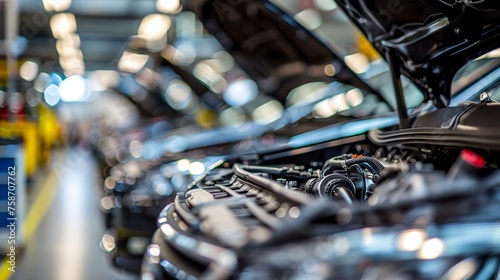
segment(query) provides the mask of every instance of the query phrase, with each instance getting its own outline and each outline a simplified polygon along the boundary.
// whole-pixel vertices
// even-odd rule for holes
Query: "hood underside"
[[[309,82],[321,81],[326,82],[337,81],[352,85],[381,96],[351,70],[339,56],[308,30],[296,22],[294,18],[283,11],[271,2],[267,0],[190,0],[183,3],[185,8],[194,12],[199,19],[203,22],[205,29],[215,37],[227,51],[231,53],[242,69],[258,83],[260,89],[265,93],[274,95],[278,100],[284,102],[289,92],[296,87]],[[327,65],[333,66],[334,74],[329,75],[324,71]]]
[[[456,72],[469,61],[474,59],[500,46],[500,1],[496,0],[378,0],[371,1],[363,0],[335,0],[339,5],[367,37],[379,52],[390,61],[397,64],[392,67],[399,67],[401,73],[409,78],[430,98],[434,100],[437,106],[443,107],[448,105],[451,94],[451,83]]]
[[[432,99],[438,107],[448,107],[451,94],[451,85],[456,72],[468,62],[500,46],[500,0],[335,0],[381,54],[391,63],[391,67],[409,78],[425,95],[427,99]],[[206,29],[233,55],[240,65],[259,85],[264,92],[273,94],[282,101],[294,87],[308,82],[337,80],[372,92],[380,96],[347,66],[344,61],[308,30],[303,27],[269,0],[192,0],[184,2],[185,8],[194,12],[203,23]],[[335,75],[330,77],[324,73],[324,67],[329,64],[335,66]]]

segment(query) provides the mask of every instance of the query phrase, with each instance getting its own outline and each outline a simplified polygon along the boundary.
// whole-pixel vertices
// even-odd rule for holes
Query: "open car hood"
[[[469,61],[499,47],[500,27],[500,1],[496,0],[465,1],[449,0],[378,0],[374,1],[360,0],[335,0],[339,5],[367,37],[381,54],[400,72],[409,78],[430,98],[434,100],[437,106],[442,107],[449,105],[451,93],[451,82],[456,72]]]
[[[230,52],[243,70],[258,83],[260,89],[266,93],[274,95],[277,99],[284,103],[289,92],[296,87],[309,82],[321,81],[328,82],[337,81],[352,85],[378,95],[372,88],[361,79],[330,49],[321,41],[274,4],[265,0],[190,0],[183,3],[184,8],[194,12],[203,23],[206,30],[214,36],[228,52]],[[324,71],[327,65],[331,71]],[[333,66],[333,74],[328,64]]]

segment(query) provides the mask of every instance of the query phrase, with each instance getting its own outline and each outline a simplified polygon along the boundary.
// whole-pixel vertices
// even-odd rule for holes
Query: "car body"
[[[298,79],[277,73],[274,80],[279,81],[280,87],[267,89],[258,68],[253,66],[246,66],[245,70],[251,78],[265,85],[258,87],[265,93],[285,103],[291,101],[286,97],[306,86],[315,85],[307,88],[307,95],[296,97],[285,109],[280,118],[264,124],[255,121],[202,130],[192,130],[188,128],[173,129],[161,135],[135,142],[141,146],[142,154],[135,158],[129,154],[127,159],[111,169],[104,183],[108,193],[101,201],[102,206],[107,212],[107,231],[103,237],[102,248],[108,252],[115,266],[134,272],[138,272],[147,243],[156,229],[156,218],[166,204],[172,203],[176,193],[186,191],[185,187],[195,180],[199,173],[190,171],[185,163],[204,166],[202,172],[218,159],[247,158],[251,160],[257,155],[267,152],[285,152],[291,149],[303,148],[323,142],[330,142],[338,138],[352,135],[352,125],[357,125],[356,131],[365,131],[373,127],[383,128],[395,125],[398,117],[388,108],[395,105],[387,105],[382,96],[363,80],[374,82],[388,75],[386,65],[374,63],[362,76],[355,75],[343,61],[323,44],[319,44],[321,51],[328,54],[328,60],[340,68],[345,68],[338,78],[324,75],[305,75]],[[371,103],[379,102],[384,105],[380,115],[371,120],[371,113],[363,114],[353,122],[348,122],[354,117],[338,115],[327,118],[310,118],[318,105],[353,90],[370,97],[362,105],[371,110],[378,107]],[[238,64],[247,65],[252,53],[236,55],[239,59]],[[304,61],[303,67],[318,68],[314,61]],[[357,84],[361,87],[369,89],[364,92],[347,82]],[[168,190],[157,191],[157,186],[168,186]],[[311,42],[318,44],[315,37],[311,37]],[[360,103],[352,108],[362,109]],[[175,184],[171,180],[179,180],[183,178]]]
[[[499,126],[492,119],[499,114],[500,106],[494,101],[500,90],[499,60],[494,56],[489,59],[483,56],[499,47],[500,27],[500,7],[497,1],[464,2],[440,1],[340,1],[336,3],[353,21],[390,65],[392,76],[387,82],[393,85],[397,111],[387,123],[378,123],[383,117],[349,121],[291,137],[284,146],[255,152],[253,157],[228,158],[187,186],[188,191],[178,194],[158,217],[158,228],[143,260],[142,277],[148,279],[375,279],[496,278],[499,272],[497,231],[499,186],[498,157],[500,150]],[[269,73],[269,56],[279,57],[279,51],[267,52],[263,46],[248,47],[248,39],[263,33],[274,39],[262,42],[302,54],[299,41],[311,52],[301,56],[287,55],[282,61],[315,59],[320,68],[330,65],[325,53],[318,51],[302,32],[310,33],[271,1],[199,0],[186,3],[221,43],[230,46],[233,52],[251,51],[261,70],[261,80],[267,80]],[[401,73],[426,96],[421,105],[409,110],[406,101],[408,92],[402,89]],[[339,71],[340,79],[362,88],[368,84]],[[307,80],[309,75],[299,71],[294,78]]]

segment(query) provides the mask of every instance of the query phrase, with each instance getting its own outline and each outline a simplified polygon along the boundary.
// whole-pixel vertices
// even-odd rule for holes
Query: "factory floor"
[[[27,235],[28,241],[16,264],[16,271],[3,278],[14,280],[100,280],[137,279],[137,277],[126,275],[114,269],[107,257],[100,247],[100,241],[104,232],[103,216],[98,207],[99,199],[99,191],[98,186],[100,179],[98,175],[97,163],[90,151],[79,147],[74,147],[57,154],[46,172],[41,177],[43,182],[33,182],[40,185],[37,197],[29,199],[29,204],[37,207],[36,213],[28,213],[34,217],[28,217],[32,233],[27,228]]]

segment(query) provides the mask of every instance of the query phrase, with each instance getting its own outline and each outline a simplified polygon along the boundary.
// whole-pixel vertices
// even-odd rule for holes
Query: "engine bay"
[[[272,279],[279,277],[298,279],[315,276],[319,279],[347,279],[368,277],[372,279],[424,279],[442,277],[468,269],[470,275],[487,275],[492,278],[498,269],[498,232],[500,181],[496,151],[489,149],[465,149],[458,144],[454,146],[442,146],[440,140],[448,137],[445,131],[435,136],[436,145],[404,144],[378,145],[366,135],[354,136],[315,146],[274,154],[250,155],[231,160],[221,161],[188,187],[188,191],[177,195],[174,202],[165,208],[158,218],[159,229],[153,239],[153,245],[172,256],[168,258],[175,278],[180,271],[197,278],[212,279]],[[438,262],[431,277],[419,263],[431,260]],[[483,228],[473,237],[468,234],[478,227]]]

